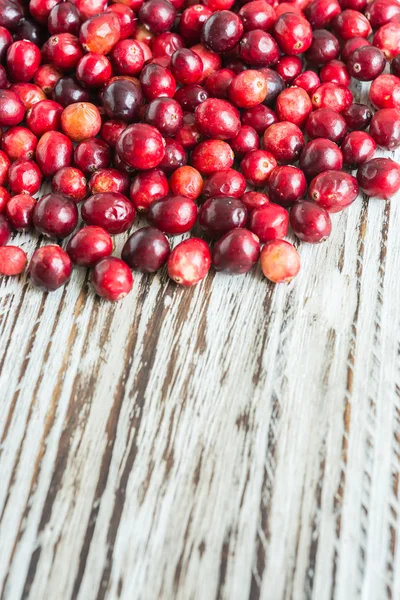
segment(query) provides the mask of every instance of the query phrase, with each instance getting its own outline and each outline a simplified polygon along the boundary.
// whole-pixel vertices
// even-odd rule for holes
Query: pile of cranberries
[[[263,274],[273,282],[289,281],[300,271],[300,258],[294,245],[284,240],[290,227],[299,240],[317,244],[331,235],[331,215],[354,203],[360,190],[369,196],[387,200],[400,189],[400,165],[388,158],[373,158],[377,147],[392,151],[400,146],[400,3],[396,0],[237,0],[129,0],[107,5],[107,0],[0,0],[0,274],[19,275],[26,268],[27,256],[22,249],[8,244],[13,231],[34,230],[58,242],[38,248],[28,264],[32,283],[47,290],[55,290],[69,279],[73,265],[92,268],[92,283],[98,295],[114,301],[124,297],[133,286],[132,270],[153,273],[167,264],[168,274],[177,283],[190,287],[205,278],[210,268],[235,274],[247,273],[260,259]],[[124,245],[121,258],[113,257],[113,236],[131,230],[138,212],[146,214],[148,225],[133,232]],[[370,106],[353,102],[350,81],[372,82],[369,91]],[[196,234],[171,248],[169,237],[192,232]],[[38,197],[44,178],[51,182],[51,193]]]

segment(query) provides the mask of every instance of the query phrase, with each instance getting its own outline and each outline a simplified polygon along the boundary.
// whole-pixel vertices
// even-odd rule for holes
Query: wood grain
[[[136,278],[133,292],[117,306],[101,301],[90,290],[86,270],[76,270],[65,288],[45,296],[24,278],[0,281],[0,597],[6,599],[109,599],[344,600],[400,599],[399,545],[400,369],[399,197],[388,203],[360,197],[355,205],[334,218],[334,233],[328,242],[318,247],[301,245],[302,273],[289,286],[270,286],[258,270],[240,278],[211,274],[203,284],[191,290],[178,289],[164,274]],[[21,242],[31,252],[42,239]]]

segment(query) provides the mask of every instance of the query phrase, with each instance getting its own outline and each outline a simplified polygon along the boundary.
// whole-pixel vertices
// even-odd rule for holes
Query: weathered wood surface
[[[291,285],[273,287],[258,272],[235,278],[211,274],[203,284],[192,290],[179,289],[165,275],[136,278],[133,292],[117,306],[101,301],[89,290],[86,272],[77,270],[65,288],[46,296],[32,287],[26,279],[0,281],[0,597],[6,599],[63,600],[248,599],[379,600],[400,598],[399,494],[400,442],[400,217],[399,198],[389,203],[361,198],[350,209],[334,218],[334,233],[328,242],[318,247],[301,245],[302,272]]]

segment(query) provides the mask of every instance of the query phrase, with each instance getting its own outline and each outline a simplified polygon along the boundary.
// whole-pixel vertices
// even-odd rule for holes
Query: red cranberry
[[[267,195],[260,192],[250,191],[243,194],[241,198],[242,203],[246,206],[247,210],[250,212],[256,208],[259,208],[269,203],[269,199]]]
[[[188,287],[199,283],[207,274],[210,268],[211,262],[211,253],[208,245],[204,240],[197,238],[191,238],[181,242],[174,248],[169,257],[168,262],[168,275],[178,284]]]
[[[7,68],[8,74],[11,80],[19,82],[29,82],[40,64],[41,58],[40,49],[31,42],[27,40],[19,40],[11,44],[7,52]]]
[[[360,12],[364,12],[365,7],[366,8],[368,0],[341,0],[341,5],[342,9],[350,9],[355,10]]]
[[[183,12],[181,17],[179,26],[180,28],[180,33],[188,44],[193,44],[199,42],[203,26],[209,17],[213,14],[211,9],[205,6],[198,4],[186,8]]]
[[[181,107],[176,100],[169,98],[157,98],[148,104],[145,114],[145,122],[157,128],[162,135],[172,136],[176,134],[183,124],[183,112]]]
[[[196,200],[202,192],[203,188],[203,180],[199,172],[191,166],[182,166],[173,173],[169,182],[172,194],[178,196],[185,196],[193,200]],[[224,176],[227,172],[223,172]]]
[[[258,134],[262,135],[266,129],[272,125],[272,124],[277,122],[277,118],[275,114],[271,109],[261,104],[256,106],[248,108],[242,112],[241,120],[243,125],[248,125],[255,129]]]
[[[233,6],[234,2],[234,0],[205,0],[206,5],[211,8],[212,11],[214,12],[226,9],[227,10],[228,10]]]
[[[21,274],[24,270],[26,266],[27,261],[27,257],[25,252],[21,248],[14,246],[2,246],[0,249],[0,275],[9,276],[15,276]]]
[[[104,11],[106,7],[106,0],[72,0],[74,4],[84,19],[88,19]],[[135,0],[128,1],[129,5],[132,9]]]
[[[184,48],[185,44],[184,40],[179,34],[171,32],[165,32],[158,36],[153,39],[151,48],[154,59],[162,58],[166,59],[170,59],[175,52],[180,49]],[[170,60],[167,60],[165,66],[170,66]]]
[[[92,87],[101,87],[108,81],[112,74],[112,68],[109,59],[103,55],[91,53],[88,53],[80,59],[77,65],[76,72],[76,76],[78,80],[83,86]]]
[[[147,211],[153,202],[167,196],[169,190],[168,181],[164,173],[159,169],[151,169],[137,174],[133,180],[130,189],[130,198],[137,211]]]
[[[291,84],[295,78],[301,74],[302,70],[302,62],[300,58],[296,56],[282,56],[276,66],[276,70],[283,79],[287,84]]]
[[[279,46],[283,52],[289,55],[296,55],[305,52],[310,46],[312,42],[312,31],[309,22],[304,18],[294,13],[289,12],[280,16],[274,24],[274,36]]]
[[[82,204],[82,218],[86,224],[102,227],[109,233],[113,235],[123,232],[130,228],[136,215],[136,212],[132,204],[126,197],[119,193],[109,192],[95,194],[86,199]]]
[[[243,203],[237,198],[225,196],[210,197],[202,206],[199,213],[199,223],[202,229],[210,236],[214,238],[218,237],[235,228],[245,226],[247,219],[247,210]]]
[[[311,45],[305,54],[305,57],[308,63],[315,66],[321,66],[335,59],[337,59],[340,53],[340,47],[338,39],[330,32],[324,29],[318,29],[313,32],[313,39]]]
[[[36,205],[36,200],[26,193],[22,193],[12,197],[7,204],[6,209],[6,215],[13,228],[20,231],[23,230],[28,229],[32,226],[33,212]]]
[[[307,143],[300,157],[299,166],[309,180],[322,172],[330,170],[341,170],[343,163],[343,157],[341,152],[337,145],[329,140],[322,138],[317,138]]]
[[[305,177],[301,170],[292,166],[281,166],[275,168],[272,172],[268,181],[269,198],[274,202],[286,207],[290,206],[305,196],[307,189],[307,185]]]
[[[385,57],[382,51],[372,46],[363,46],[363,47],[356,49],[351,55],[347,63],[350,75],[355,78],[361,81],[371,81],[381,74],[385,67],[386,63]]]
[[[17,95],[24,105],[26,111],[30,109],[33,105],[47,98],[46,97],[43,91],[39,87],[32,83],[15,83],[11,85],[10,90],[11,91],[17,94]]]
[[[92,276],[92,281],[95,292],[100,296],[111,301],[118,301],[125,297],[131,291],[133,284],[133,278],[130,270],[124,261],[117,258],[108,256],[102,259],[94,266]]]
[[[0,214],[0,246],[3,246],[7,244],[11,236],[11,227],[9,222],[7,218],[2,214]]]
[[[2,187],[0,187],[0,213],[4,213],[5,211],[6,206],[10,198],[10,193],[6,188]]]
[[[9,90],[0,90],[0,126],[10,127],[19,124],[23,119],[25,115],[25,109],[24,105],[17,95],[17,94]]]
[[[65,71],[74,69],[83,55],[83,51],[80,42],[74,35],[67,33],[62,33],[53,36],[48,39],[42,49],[42,55],[44,62],[48,62],[54,65],[58,69]]]
[[[274,156],[269,152],[265,150],[253,150],[245,155],[240,164],[244,177],[252,184],[257,187],[265,185],[269,178],[271,171],[277,166],[277,162]]]
[[[285,83],[280,75],[275,71],[271,69],[267,68],[261,68],[260,70],[263,74],[267,84],[267,95],[263,103],[268,106],[272,106],[275,102],[280,93],[286,88]]]
[[[132,37],[135,31],[136,27],[136,19],[134,11],[130,7],[123,3],[118,3],[112,4],[108,7],[107,6],[106,12],[114,12],[118,17],[120,24],[120,39],[122,40],[127,39]]]
[[[196,108],[195,115],[195,123],[199,132],[205,136],[224,140],[234,138],[237,134],[240,128],[240,121],[238,113],[227,101],[213,98],[205,101]]]
[[[238,74],[232,81],[228,89],[228,96],[230,101],[236,106],[240,108],[247,108],[256,106],[265,100],[267,93],[267,84],[263,74],[255,70],[247,70]]]
[[[112,168],[106,168],[93,173],[89,182],[89,189],[91,194],[107,192],[117,192],[128,196],[130,178],[127,174]]]
[[[34,285],[42,288],[48,291],[53,291],[66,283],[70,277],[72,270],[72,263],[67,253],[61,247],[54,245],[48,245],[35,250],[30,263],[29,268],[31,280]]]
[[[39,137],[49,131],[59,130],[61,126],[61,115],[63,111],[63,107],[59,104],[51,100],[42,100],[34,105],[27,113],[26,120],[27,125],[34,135]]]
[[[387,158],[375,158],[362,164],[357,171],[357,179],[361,190],[368,196],[386,200],[393,196],[400,188],[400,166],[392,160]]]
[[[24,193],[32,195],[36,194],[40,188],[42,180],[42,175],[39,168],[33,161],[21,159],[12,164],[9,170],[9,181],[11,192],[14,194],[19,194]]]
[[[3,62],[6,56],[7,50],[8,48],[11,44],[13,40],[12,36],[8,30],[4,27],[0,25],[0,61]]]
[[[163,158],[165,143],[160,133],[156,128],[146,124],[134,124],[125,129],[118,141],[116,145],[116,150],[122,160],[131,166],[136,169],[150,169],[158,165]]]
[[[358,186],[356,178],[342,171],[331,170],[318,174],[311,182],[309,188],[309,195],[311,199],[331,213],[339,212],[354,202],[358,195]]]
[[[86,175],[109,166],[111,161],[111,154],[110,149],[104,141],[96,138],[89,138],[79,143],[76,147],[74,153],[74,164]]]
[[[222,10],[214,13],[205,23],[202,30],[202,42],[208,47],[215,52],[222,53],[230,50],[235,47],[242,37],[243,31],[243,24],[239,16],[228,10]]]
[[[66,250],[73,263],[79,266],[86,267],[92,267],[100,260],[105,257],[110,256],[113,250],[113,244],[112,239],[107,231],[100,227],[92,226],[85,226],[72,236],[67,245]]]
[[[223,99],[227,99],[228,95],[228,89],[230,85],[236,74],[232,70],[228,69],[220,69],[210,74],[205,81],[204,85],[208,94],[214,97]]]
[[[274,239],[282,238],[286,236],[288,231],[289,217],[288,211],[284,208],[275,204],[265,204],[267,205],[254,209],[251,213],[249,219],[249,228],[259,239],[261,243]]]
[[[286,283],[291,281],[298,273],[300,269],[300,258],[296,249],[292,244],[283,240],[279,239],[270,241],[263,247],[260,258],[261,268],[265,276],[271,281],[275,283]]]
[[[119,40],[121,28],[119,20],[116,14],[112,12],[106,12],[92,17],[83,23],[80,29],[79,39],[83,47],[86,52],[92,52],[98,54],[108,54]]]
[[[114,120],[110,120],[103,123],[100,132],[100,136],[111,148],[115,148],[116,143],[121,134],[126,128],[128,124],[123,121]]]
[[[8,157],[4,152],[0,150],[0,185],[3,186],[8,182],[8,171],[11,163]]]
[[[336,60],[332,60],[321,68],[320,74],[321,82],[326,83],[336,83],[347,87],[350,83],[350,76],[346,66],[342,61]]]
[[[290,224],[294,232],[299,239],[305,242],[312,243],[319,243],[325,241],[330,235],[332,227],[331,220],[328,212],[323,207],[308,201],[302,200],[294,205],[290,213]]]
[[[86,197],[87,190],[86,185],[86,180],[83,174],[80,170],[73,167],[64,167],[55,174],[52,180],[52,191],[56,193],[68,196],[78,203]]]
[[[225,142],[221,140],[207,140],[200,143],[194,150],[191,158],[192,162],[192,166],[203,174],[208,175],[229,169],[232,165],[234,160],[234,155],[229,145]]]
[[[249,152],[253,150],[259,149],[260,145],[259,138],[255,129],[247,125],[245,125],[240,128],[239,132],[235,138],[231,142],[231,146],[233,151],[240,157]]]
[[[185,85],[195,83],[202,79],[203,65],[200,57],[194,52],[186,48],[183,48],[176,51],[171,58],[171,72],[177,82]]]
[[[137,41],[128,39],[126,39],[118,42],[111,51],[110,57],[114,72],[121,75],[135,75],[140,72],[144,64],[144,54],[141,47]]]
[[[81,23],[81,17],[77,8],[70,2],[61,2],[52,8],[48,18],[47,26],[50,34],[53,35],[60,33],[69,33],[78,36]]]
[[[335,33],[343,40],[347,40],[356,37],[361,37],[368,38],[368,37],[372,31],[369,21],[358,11],[350,9],[346,9],[334,18],[332,22],[332,27]]]
[[[343,163],[355,168],[372,158],[376,149],[376,144],[373,138],[367,133],[359,131],[353,131],[346,136],[343,141],[341,146],[341,150],[343,154]]]
[[[52,65],[41,65],[35,73],[33,79],[34,83],[46,94],[51,94],[58,80],[62,77],[62,73],[58,70]]]
[[[219,196],[228,196],[238,198],[242,196],[246,188],[246,181],[242,174],[232,169],[228,169],[228,170],[214,174],[205,182],[203,190],[203,197],[208,198]]]
[[[184,111],[194,112],[197,107],[202,103],[208,99],[209,95],[205,88],[199,85],[195,84],[189,84],[181,87],[175,94],[175,99],[180,105]]]
[[[30,0],[29,5],[29,11],[33,18],[39,23],[43,25],[47,25],[49,15],[53,7],[58,4],[59,0]]]
[[[149,101],[162,97],[168,97],[172,98],[174,96],[176,89],[176,83],[170,71],[166,68],[157,64],[147,64],[143,69],[140,76],[140,81],[143,93],[148,102]]]
[[[35,227],[40,233],[57,238],[64,238],[70,235],[77,225],[78,219],[78,211],[75,202],[70,198],[61,194],[51,193],[42,197],[36,204],[33,211],[33,223]]]
[[[308,118],[305,130],[307,134],[311,139],[320,138],[326,138],[334,142],[339,144],[347,133],[347,125],[345,119],[337,112],[329,108],[321,108],[311,113]]]
[[[341,12],[341,7],[337,0],[312,0],[305,8],[304,12],[313,29],[321,29],[329,26],[333,18]]]
[[[184,123],[181,129],[176,133],[175,140],[188,151],[194,149],[198,143],[202,141],[203,137],[198,131],[195,125],[195,119],[194,114],[190,113],[186,113],[184,116]]]
[[[400,5],[394,0],[374,0],[369,3],[365,12],[365,16],[369,21],[372,28],[376,30],[390,21],[391,21],[393,17],[400,14]]]
[[[304,137],[298,126],[292,123],[283,121],[272,125],[264,132],[263,143],[264,149],[271,153],[279,163],[288,163],[297,161],[304,147]]]
[[[370,126],[369,132],[372,137],[379,146],[387,150],[395,150],[400,144],[400,111],[396,109],[387,108],[389,109],[382,109],[377,111],[372,118]]]
[[[390,66],[390,70],[391,74],[397,77],[399,77],[400,73],[400,54],[399,54],[392,60]]]
[[[20,126],[16,126],[9,129],[4,133],[1,142],[2,149],[8,156],[11,160],[26,159],[33,158],[38,141],[35,135],[27,128]]]
[[[197,207],[191,199],[183,196],[171,196],[173,197],[159,199],[151,204],[148,213],[148,219],[150,223],[165,233],[172,235],[177,235],[191,230],[197,218]]]
[[[268,67],[277,63],[280,57],[280,53],[278,45],[273,37],[269,34],[261,30],[257,29],[248,32],[244,34],[239,45],[239,53],[244,62],[254,67]]]
[[[49,131],[41,137],[36,148],[36,161],[40,169],[45,177],[52,177],[56,172],[62,168],[70,165],[72,160],[73,147],[71,141],[62,133],[54,131]]]
[[[369,90],[369,98],[374,106],[377,108],[400,108],[400,78],[390,74],[382,74],[373,81]]]
[[[341,55],[342,60],[346,65],[353,52],[357,49],[362,47],[372,45],[365,38],[361,37],[356,37],[348,39],[342,46]]]
[[[294,85],[303,89],[307,92],[310,97],[321,83],[320,79],[317,74],[312,71],[305,71],[296,78],[293,83]]]
[[[304,125],[308,117],[312,110],[312,104],[309,96],[306,91],[301,88],[291,87],[280,93],[276,102],[276,113],[279,121],[288,121],[300,127]]]
[[[212,256],[212,261],[214,268],[218,271],[224,271],[233,274],[243,274],[249,271],[256,263],[260,254],[260,244],[256,235],[245,229],[237,228],[228,232],[216,242]]]
[[[341,113],[346,122],[347,127],[351,130],[362,130],[367,128],[370,122],[372,117],[372,113],[370,109],[365,104],[353,103],[346,109]]]
[[[71,77],[61,77],[54,87],[52,94],[52,99],[64,107],[76,102],[87,102],[90,98],[89,92],[79,85],[75,78]]]
[[[388,60],[390,60],[400,53],[400,23],[392,22],[379,28],[375,34],[373,40],[373,45],[380,49]]]
[[[254,0],[247,3],[240,9],[238,14],[242,20],[244,31],[260,30],[267,31],[271,30],[276,20],[276,15],[275,11],[270,4],[269,4],[264,0]]]
[[[105,87],[102,94],[103,106],[106,114],[109,118],[123,121],[130,123],[139,119],[140,111],[144,101],[142,92],[140,86],[132,80],[122,78],[115,80],[111,80]]]
[[[178,168],[187,164],[187,156],[184,147],[176,140],[172,138],[165,138],[165,151],[164,156],[158,166],[161,169],[167,173],[171,172]]]
[[[314,109],[323,108],[329,108],[337,112],[340,112],[346,109],[352,104],[353,98],[352,92],[347,88],[341,85],[334,83],[323,83],[317,88],[312,96],[312,105]]]
[[[175,19],[176,11],[173,5],[167,0],[149,0],[143,4],[139,12],[139,17],[142,23],[144,23],[154,34],[160,34],[171,29]]]
[[[170,254],[170,246],[167,238],[162,232],[153,227],[145,227],[136,231],[129,237],[124,246],[122,252],[122,258],[131,269],[147,273],[152,273],[160,270],[167,260]]]

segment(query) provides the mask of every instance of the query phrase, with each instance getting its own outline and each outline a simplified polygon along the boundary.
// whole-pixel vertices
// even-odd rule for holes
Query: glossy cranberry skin
[[[296,56],[282,56],[275,68],[284,81],[288,84],[292,83],[295,78],[299,76],[302,71],[303,64],[300,58]]]
[[[52,8],[48,18],[47,25],[50,34],[53,35],[61,33],[69,33],[78,36],[82,18],[78,10],[75,5],[70,2],[61,2]]]
[[[301,200],[295,204],[290,212],[290,224],[296,236],[302,241],[310,243],[319,243],[325,241],[329,236],[331,232],[332,226],[331,220],[329,214],[325,208],[314,203],[305,200]]]
[[[322,83],[328,83],[326,82],[336,83],[347,87],[350,83],[350,76],[346,66],[343,61],[337,60],[333,60],[323,66],[320,71],[320,78]]]
[[[247,210],[243,203],[237,198],[226,196],[216,196],[208,199],[202,206],[199,213],[199,224],[208,236],[215,238],[219,237],[232,229],[239,227],[245,227],[247,220]]]
[[[372,46],[363,46],[354,51],[347,62],[348,69],[351,76],[361,81],[371,81],[381,74],[385,67],[386,63],[385,57],[382,51]]]
[[[21,248],[14,246],[0,246],[0,275],[9,276],[15,276],[21,274],[24,270],[26,266],[27,262],[27,257],[25,252]]]
[[[372,30],[370,23],[360,12],[350,9],[346,9],[334,18],[332,22],[332,27],[335,33],[343,40],[347,40],[356,37],[361,37],[368,38]]]
[[[11,196],[10,197],[10,192],[5,188],[0,186],[0,213],[4,213],[5,211],[6,206]]]
[[[195,119],[194,114],[190,113],[185,113],[183,118],[184,122],[182,127],[177,133],[175,137],[176,142],[178,142],[186,151],[192,150],[202,141],[203,137],[198,131],[195,125]]]
[[[313,39],[311,45],[305,54],[305,57],[308,63],[314,66],[321,66],[335,59],[337,59],[340,53],[340,47],[338,39],[330,32],[324,29],[318,29],[313,32]]]
[[[30,159],[34,157],[35,151],[37,144],[37,138],[29,129],[19,126],[9,128],[3,135],[1,142],[1,147],[2,149],[12,161],[20,159]]]
[[[265,130],[273,124],[277,122],[277,118],[274,112],[268,107],[262,104],[243,110],[241,118],[242,124],[250,126],[255,129],[258,134],[263,134]]]
[[[210,74],[207,78],[204,83],[205,88],[209,95],[216,98],[227,99],[228,95],[228,89],[232,81],[236,75],[232,70],[228,69],[221,69]]]
[[[353,131],[346,136],[342,142],[341,149],[343,156],[343,163],[355,168],[372,158],[376,149],[376,144],[373,138],[367,133],[360,131]]]
[[[7,184],[8,180],[8,172],[11,162],[7,155],[2,151],[0,149],[0,185],[3,186]]]
[[[97,262],[103,258],[111,255],[113,250],[113,244],[111,236],[103,228],[94,226],[86,226],[74,234],[67,244],[66,251],[73,263],[79,266],[86,267],[93,267]]]
[[[234,159],[233,151],[227,143],[221,140],[206,140],[197,145],[191,156],[192,166],[205,175],[210,175],[216,172],[227,170],[232,166]]]
[[[64,167],[55,174],[52,180],[52,191],[56,193],[68,196],[78,203],[84,199],[87,193],[86,180],[83,174],[80,170],[73,167]]]
[[[191,50],[200,56],[203,64],[203,71],[202,78],[200,83],[205,80],[208,76],[216,70],[220,69],[222,64],[221,57],[216,53],[208,49],[202,44],[198,44],[191,47]]]
[[[277,161],[271,153],[265,150],[255,150],[246,154],[240,164],[241,169],[244,176],[252,185],[259,187],[266,184],[272,171],[277,165]]]
[[[246,187],[246,181],[242,174],[232,169],[228,169],[228,170],[218,173],[213,174],[205,183],[203,189],[203,196],[208,199],[208,198],[220,196],[226,196],[239,198],[244,194]]]
[[[150,101],[160,97],[168,97],[172,98],[174,96],[176,89],[176,83],[170,71],[161,65],[155,64],[147,64],[143,69],[140,76],[140,81],[143,93],[147,101]]]
[[[19,40],[11,44],[7,51],[7,71],[9,76],[12,81],[21,82],[29,82],[40,64],[41,58],[40,49],[31,42],[27,40]]]
[[[345,119],[347,126],[350,130],[362,130],[367,128],[370,122],[372,117],[372,113],[368,106],[364,104],[357,103],[353,103],[346,109],[341,113],[342,117]]]
[[[369,90],[369,98],[374,106],[377,108],[400,108],[400,78],[390,74],[382,74],[373,81]]]
[[[25,106],[15,92],[8,90],[0,90],[0,126],[11,127],[19,124],[23,119],[25,115]]]
[[[334,17],[336,17],[342,11],[340,4],[335,0],[312,0],[305,8],[304,13],[306,17],[313,29],[321,29],[329,26]]]
[[[264,149],[271,153],[275,158],[278,163],[289,163],[297,161],[304,147],[304,137],[300,129],[297,125],[283,120],[282,122],[271,125],[264,133],[263,142]]]
[[[373,45],[380,49],[388,60],[393,59],[396,55],[400,53],[400,23],[395,22],[391,22],[379,28],[375,34],[373,40]]]
[[[84,22],[80,29],[79,40],[86,52],[92,52],[98,54],[108,54],[119,40],[121,28],[119,20],[116,14],[112,12],[106,12],[92,17]]]
[[[184,111],[189,112],[194,112],[195,110],[200,104],[208,99],[209,95],[205,88],[197,84],[189,84],[182,87],[176,91],[175,95],[175,99],[180,105]]]
[[[306,91],[301,88],[291,87],[283,91],[278,97],[276,103],[276,114],[279,121],[288,121],[300,127],[304,125],[308,117],[312,110],[312,104],[309,96]]]
[[[316,89],[311,98],[313,109],[325,108],[329,108],[335,111],[340,112],[346,109],[352,104],[353,98],[352,92],[347,88],[341,85],[334,83],[328,83],[330,82],[322,84]]]
[[[156,167],[161,161],[164,154],[165,142],[158,130],[151,126],[146,124],[134,124],[125,129],[116,144],[116,150],[122,160],[129,165],[136,169],[150,169]]]
[[[319,174],[311,181],[309,188],[309,196],[315,203],[324,208],[331,213],[339,212],[354,202],[358,195],[358,186],[356,178],[342,171],[330,170]]]
[[[113,48],[110,55],[112,65],[114,73],[121,75],[135,75],[139,73],[143,67],[145,60],[143,51],[138,42],[134,40],[126,39],[118,42]]]
[[[27,230],[32,226],[33,212],[36,205],[36,202],[34,198],[26,193],[22,193],[12,197],[7,204],[5,213],[10,223],[15,230],[20,231]]]
[[[5,0],[1,0],[0,5],[0,26],[5,28],[12,32],[16,30],[23,16],[21,6],[11,1]]]
[[[276,13],[272,6],[264,0],[254,0],[247,3],[240,9],[238,14],[242,21],[243,25],[244,31],[260,30],[267,31],[271,30],[276,20]]]
[[[117,258],[108,256],[97,262],[93,269],[92,276],[92,282],[95,292],[101,297],[114,302],[118,301],[125,297],[131,291],[133,284],[133,278],[130,270],[124,261]]]
[[[205,278],[211,266],[211,253],[208,245],[204,240],[197,238],[191,238],[181,242],[174,248],[169,257],[168,262],[168,273],[169,277],[179,284],[188,287],[195,285]]]
[[[177,82],[185,85],[189,84],[196,83],[202,79],[203,65],[201,58],[196,53],[191,50],[186,48],[183,48],[178,50],[172,55],[170,64],[171,72]]]
[[[265,277],[274,283],[288,283],[297,275],[300,269],[300,259],[296,248],[291,244],[284,240],[279,239],[273,240],[266,243],[263,248],[260,257],[261,268]]]
[[[6,245],[8,242],[11,236],[11,227],[9,222],[5,215],[1,214],[0,215],[0,247]]]
[[[175,52],[185,47],[185,43],[183,39],[179,34],[172,32],[165,32],[158,36],[153,39],[151,43],[151,48],[155,63],[157,59],[166,59],[166,64],[162,66],[168,67],[170,64],[170,59]]]
[[[146,123],[157,128],[162,135],[171,136],[175,135],[183,125],[183,112],[181,107],[176,100],[169,98],[158,98],[154,100],[147,106],[144,119]]]
[[[274,204],[267,204],[264,206],[253,210],[250,215],[248,227],[259,239],[262,244],[270,240],[283,238],[287,235],[289,222],[289,215],[287,210],[281,206]]]
[[[144,101],[142,92],[139,85],[128,79],[122,79],[112,81],[106,85],[102,94],[103,106],[106,114],[109,118],[123,121],[131,123],[138,120],[140,115],[140,110]]]
[[[76,102],[87,102],[90,98],[89,91],[80,86],[74,77],[61,77],[57,82],[52,92],[52,99],[64,107]]]
[[[341,52],[341,59],[346,65],[350,57],[355,50],[362,47],[371,45],[366,38],[359,37],[354,37],[344,42]]]
[[[212,263],[216,271],[224,271],[231,274],[243,274],[249,271],[256,263],[260,254],[260,244],[256,235],[245,229],[237,228],[228,232],[216,242],[212,255]]]
[[[394,0],[375,0],[370,2],[365,13],[366,18],[368,19],[370,23],[372,28],[376,30],[390,21],[396,16],[400,14],[400,7],[398,3]]]
[[[88,19],[104,11],[106,7],[106,0],[72,0],[74,5],[75,5],[84,19]],[[128,1],[129,6],[133,7],[134,0]]]
[[[174,196],[163,198],[152,203],[148,212],[148,221],[153,225],[165,233],[172,235],[177,235],[191,230],[197,218],[197,206],[191,199],[183,196]]]
[[[88,53],[80,59],[77,65],[76,72],[76,76],[78,80],[83,86],[90,87],[100,87],[108,81],[112,74],[112,68],[109,59],[103,55],[98,54]]]
[[[274,36],[279,46],[284,53],[288,55],[295,55],[303,53],[309,48],[312,42],[312,30],[308,21],[304,18],[294,13],[287,12],[280,16],[275,23],[273,30]]]
[[[64,167],[70,166],[72,160],[73,148],[71,141],[62,133],[54,131],[48,131],[40,139],[36,148],[36,161],[40,169],[45,177],[51,177],[59,170]]]
[[[213,13],[203,26],[201,40],[205,45],[215,52],[220,53],[226,52],[234,48],[241,38],[243,33],[243,24],[239,16],[228,10],[222,10]]]
[[[198,4],[189,7],[184,10],[180,19],[179,30],[182,36],[188,44],[194,44],[200,41],[201,32],[204,24],[213,13],[211,9],[205,6]]]
[[[197,107],[195,113],[195,124],[199,132],[203,135],[217,139],[225,140],[234,138],[239,131],[241,125],[238,112],[229,102],[219,99],[214,98],[206,100]]]
[[[243,157],[244,154],[253,150],[259,149],[260,145],[260,141],[258,135],[256,131],[252,126],[245,125],[240,128],[239,132],[235,138],[231,142],[231,147],[234,152],[237,156],[239,158]]]
[[[10,90],[11,91],[17,94],[17,95],[24,105],[25,110],[29,110],[32,106],[42,100],[46,99],[46,96],[43,91],[39,87],[32,83],[24,83],[15,83],[11,85]]]
[[[338,144],[342,141],[347,132],[347,125],[345,119],[337,112],[329,108],[321,108],[311,113],[308,118],[305,129],[306,133],[311,139],[320,138],[326,138]]]
[[[256,30],[249,31],[243,35],[239,45],[239,51],[241,59],[247,64],[253,67],[268,67],[277,63],[280,57],[280,53],[278,45],[273,37],[264,31],[258,29]]]
[[[0,25],[0,61],[1,63],[5,59],[8,47],[10,46],[13,40],[12,36],[8,30],[4,27]]]
[[[136,26],[136,19],[134,11],[130,7],[123,3],[110,4],[112,5],[107,7],[105,12],[114,12],[118,16],[120,24],[120,40],[131,38],[135,32]]]
[[[164,173],[159,169],[151,169],[137,174],[133,180],[130,189],[130,199],[137,211],[147,211],[152,203],[166,196],[169,191],[168,181]]]
[[[185,196],[193,200],[196,200],[202,192],[203,188],[203,180],[200,173],[197,170],[190,166],[184,166],[177,169],[172,175],[169,182],[172,194],[176,196],[178,195]]]
[[[63,33],[52,36],[47,40],[42,49],[42,53],[43,61],[51,63],[58,69],[65,71],[74,69],[83,55],[82,47],[78,39],[74,35],[67,33]]]
[[[249,191],[245,192],[241,198],[242,203],[246,206],[249,213],[256,208],[259,208],[269,203],[270,201],[267,195],[263,193],[255,191]]]
[[[263,74],[267,84],[267,95],[263,103],[268,106],[272,106],[275,102],[280,93],[287,87],[281,76],[273,70],[268,68],[261,68],[260,70]]]
[[[382,109],[377,111],[372,118],[369,130],[369,132],[372,137],[379,146],[386,150],[394,150],[400,146],[400,111],[396,109],[387,108],[389,109]]]
[[[41,47],[48,37],[48,34],[45,28],[38,23],[34,21],[23,18],[20,22],[18,26],[14,35],[14,40],[27,40],[31,42],[37,46],[37,47]]]
[[[61,125],[61,115],[63,111],[63,107],[59,104],[51,100],[42,100],[33,106],[26,114],[26,121],[27,125],[34,135],[39,137],[49,131],[59,130]]]
[[[54,245],[49,245],[36,249],[33,255],[29,267],[30,277],[33,284],[48,291],[54,291],[66,283],[70,277],[72,270],[72,263],[67,253],[61,247]]]
[[[55,193],[51,193],[42,197],[36,204],[33,211],[33,223],[35,227],[40,233],[56,238],[64,238],[70,235],[76,227],[78,220],[78,211],[75,203],[70,197]]]
[[[110,120],[103,123],[100,132],[100,136],[111,148],[115,148],[116,143],[118,139],[121,134],[127,127],[127,123],[123,121],[114,120]]]
[[[79,168],[85,175],[92,173],[101,169],[107,168],[110,164],[111,160],[111,152],[109,146],[102,140],[95,138],[90,138],[79,143],[76,147],[74,153],[74,160],[75,166]]]
[[[10,189],[13,194],[20,194],[24,193],[32,195],[36,194],[40,188],[42,180],[42,175],[37,165],[31,160],[26,160],[22,159],[14,162],[9,169],[9,181]]]
[[[166,262],[170,254],[170,246],[167,238],[162,232],[154,227],[144,227],[134,232],[127,240],[123,248],[121,257],[131,269],[146,273],[152,273],[158,271]]]
[[[175,19],[176,11],[173,5],[167,0],[149,0],[143,4],[139,11],[139,15],[140,21],[146,25],[153,33],[160,34],[171,29]]]
[[[132,204],[126,197],[119,193],[111,192],[95,194],[86,199],[82,204],[82,208],[81,212],[83,221],[88,225],[92,225],[104,228],[111,235],[122,233],[130,228],[136,215],[136,212]]]
[[[112,168],[106,168],[93,173],[89,182],[89,190],[91,194],[107,192],[117,192],[128,196],[130,179],[127,174]]]
[[[61,127],[64,133],[74,142],[79,142],[85,139],[96,136],[99,132],[101,128],[101,117],[98,108],[91,103],[82,102],[71,104],[65,108],[61,116]]]
[[[400,188],[400,166],[393,160],[386,158],[375,158],[366,162],[360,166],[357,172],[357,180],[361,190],[368,196],[386,200],[392,197]]]
[[[268,181],[268,194],[271,201],[285,207],[289,207],[305,196],[307,189],[307,185],[305,177],[302,171],[296,167],[292,166],[279,166],[274,169],[271,174]]]
[[[304,173],[307,179],[311,179],[320,173],[330,170],[341,170],[343,163],[343,156],[338,146],[329,140],[322,138],[317,138],[307,143],[300,157],[299,166]]]
[[[163,157],[161,161],[158,166],[165,172],[168,173],[172,172],[176,169],[187,164],[187,155],[183,146],[176,140],[172,138],[165,138],[165,152]]]

